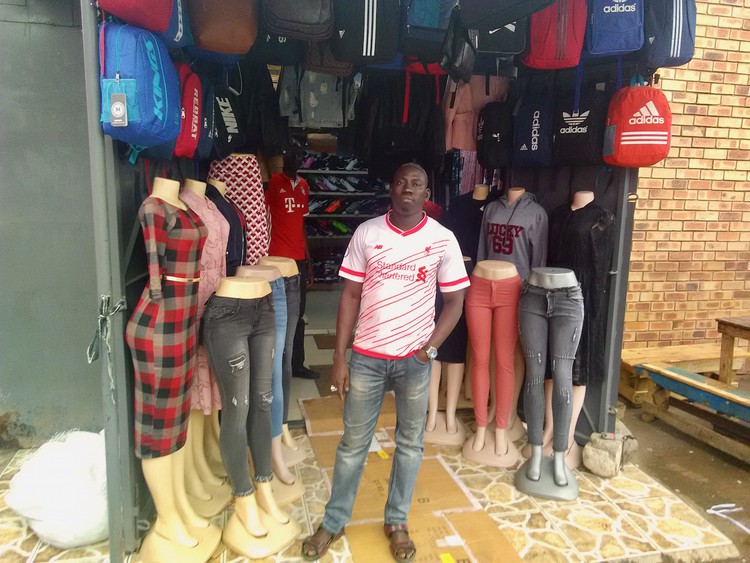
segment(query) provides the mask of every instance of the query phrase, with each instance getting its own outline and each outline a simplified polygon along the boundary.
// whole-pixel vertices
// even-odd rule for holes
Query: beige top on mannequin
[[[526,191],[525,188],[519,187],[512,187],[508,189],[507,196],[508,203],[511,205],[515,203]]]
[[[268,266],[274,266],[279,269],[279,270],[284,277],[290,277],[299,274],[296,262],[291,258],[271,256],[264,256],[259,259],[258,264]]]
[[[236,277],[260,277],[270,282],[282,277],[281,271],[275,266],[262,265],[244,266],[239,266],[236,271]]]
[[[576,210],[586,206],[594,200],[594,191],[578,191],[573,194],[571,205],[571,209],[575,211]]]
[[[216,296],[241,299],[255,299],[263,297],[271,293],[271,288],[267,280],[260,277],[240,277],[235,276],[231,277],[226,277],[222,279],[216,291]]]
[[[489,186],[485,184],[475,184],[472,194],[472,199],[480,201],[483,201],[487,199],[489,192]]]
[[[220,193],[223,197],[225,196],[227,189],[227,188],[226,184],[222,181],[218,180],[214,178],[209,178],[208,183],[215,187]]]
[[[557,289],[575,287],[579,284],[573,271],[565,268],[549,267],[539,267],[533,268],[526,281],[531,285],[547,289]]]
[[[514,264],[508,262],[493,260],[482,260],[477,263],[472,272],[472,276],[476,276],[488,280],[498,280],[510,278],[518,275],[518,272]]]
[[[173,206],[184,210],[188,209],[187,205],[179,199],[180,183],[176,181],[160,177],[155,177],[151,195]]]
[[[191,179],[185,180],[183,189],[193,192],[201,198],[205,198],[206,187],[206,183]]]

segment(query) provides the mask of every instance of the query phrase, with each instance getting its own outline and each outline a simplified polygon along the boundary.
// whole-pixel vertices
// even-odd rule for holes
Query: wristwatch
[[[428,345],[426,345],[421,348],[425,352],[427,356],[430,360],[434,360],[437,356],[438,354],[438,350],[434,346]]]

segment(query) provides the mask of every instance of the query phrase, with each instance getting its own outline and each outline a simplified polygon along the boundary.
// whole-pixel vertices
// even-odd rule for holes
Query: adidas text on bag
[[[644,7],[643,0],[591,0],[589,7],[589,14],[586,35],[586,46],[589,53],[600,56],[624,54],[639,50],[643,44],[643,37]]]
[[[604,142],[603,159],[609,164],[624,167],[633,167],[650,166],[666,158],[670,150],[672,117],[667,99],[661,91],[649,86],[630,86],[619,90],[613,97],[610,103]]]

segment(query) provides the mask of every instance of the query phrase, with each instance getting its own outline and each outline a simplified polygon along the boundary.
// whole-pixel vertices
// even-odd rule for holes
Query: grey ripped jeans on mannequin
[[[528,427],[529,444],[542,446],[545,409],[544,378],[547,365],[551,367],[553,383],[552,407],[554,424],[553,449],[558,452],[567,452],[569,429],[572,412],[572,368],[581,335],[584,313],[583,295],[579,286],[556,289],[545,289],[524,282],[519,308],[519,334],[526,362],[526,377],[524,389],[524,411]]]
[[[273,296],[269,295],[256,299],[242,299],[213,296],[207,302],[203,319],[204,342],[212,371],[217,381],[221,397],[222,407],[220,446],[223,460],[232,483],[234,496],[246,496],[255,492],[249,476],[246,450],[250,446],[257,482],[269,482],[272,478],[271,449],[271,417],[273,360],[276,332]]]

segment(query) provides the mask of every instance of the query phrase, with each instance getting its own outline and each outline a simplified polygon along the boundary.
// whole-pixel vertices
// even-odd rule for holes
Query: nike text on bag
[[[173,6],[168,28],[167,30],[159,35],[168,48],[177,48],[189,45],[193,43],[193,39],[187,7],[187,0],[173,0]]]
[[[236,149],[244,145],[245,141],[245,136],[241,128],[241,123],[239,112],[239,101],[233,92],[226,85],[214,85],[214,92],[216,133],[214,141],[215,155],[219,160],[228,156]]]
[[[202,115],[202,87],[200,77],[191,70],[190,66],[185,63],[176,63],[181,81],[182,94],[181,101],[181,129],[175,146],[174,155],[180,157],[193,158],[199,143]]]
[[[604,132],[607,118],[608,98],[602,83],[599,89],[596,84],[582,85],[577,107],[575,102],[576,98],[575,91],[555,95],[556,101],[554,139],[554,165],[564,165],[569,166],[598,164],[602,161],[602,151]]]
[[[470,28],[486,31],[498,28],[507,24],[527,17],[551,5],[555,0],[460,0],[462,24]]]
[[[149,31],[127,24],[107,23],[100,25],[100,42],[101,120],[104,133],[120,141],[143,147],[156,146],[176,139],[180,131],[180,84],[179,77],[164,45],[159,38]],[[122,94],[126,95],[127,125],[123,127],[114,127],[111,122],[111,94]]]
[[[644,0],[590,0],[588,22],[586,34],[586,48],[589,53],[602,56],[624,54],[639,50],[643,44]]]
[[[528,49],[522,60],[523,64],[531,68],[542,69],[557,69],[575,67],[579,62],[585,36],[587,13],[587,5],[586,0],[557,0],[554,4],[532,15],[530,19],[529,44]]]
[[[98,2],[101,9],[118,17],[126,22],[141,28],[156,32],[163,32],[168,29],[173,5],[172,0],[151,0],[147,2],[140,0],[99,0]]]
[[[330,38],[333,28],[333,8],[331,0],[263,0],[264,22],[267,31],[290,38],[311,41],[322,41]]]
[[[201,48],[219,53],[232,54],[244,54],[248,52],[256,40],[258,28],[258,15],[257,0],[189,0],[190,17],[194,39],[197,46]]]
[[[405,0],[402,4],[402,17],[401,50],[403,54],[417,58],[425,62],[436,62],[440,60],[442,48],[450,19],[451,12],[456,0]]]
[[[696,0],[647,0],[645,5],[644,40],[643,48],[639,53],[639,59],[649,68],[654,69],[664,67],[672,67],[684,65],[693,58],[695,48],[696,26]]]
[[[330,41],[330,49],[337,60],[357,64],[368,64],[387,63],[394,59],[398,46],[398,27],[395,20],[399,11],[399,0],[334,0],[334,28]]]
[[[554,109],[554,99],[546,89],[543,93],[524,94],[515,116],[514,123],[514,141],[513,162],[514,166],[543,167],[553,165]]]
[[[671,140],[671,111],[665,95],[658,89],[648,86],[628,86],[616,92],[609,104],[603,151],[604,160],[609,164],[624,167],[633,167],[650,166],[666,158],[669,152]]]
[[[507,167],[511,161],[513,142],[513,103],[509,101],[488,103],[479,113],[477,125],[477,157],[479,162],[484,168],[491,169]]]

